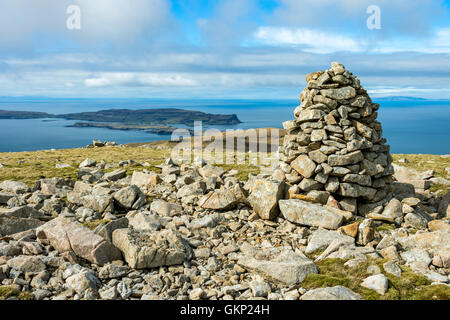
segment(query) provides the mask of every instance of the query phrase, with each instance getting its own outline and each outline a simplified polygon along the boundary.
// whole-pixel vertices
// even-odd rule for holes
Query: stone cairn
[[[312,73],[306,76],[307,86],[300,94],[301,104],[294,111],[295,120],[283,122],[283,126],[287,132],[284,138],[284,145],[280,149],[280,168],[284,174],[285,180],[291,186],[289,190],[290,198],[313,198],[350,212],[364,216],[368,213],[380,213],[384,206],[392,197],[392,176],[394,172],[388,146],[382,135],[382,124],[376,120],[379,104],[373,103],[367,92],[360,84],[360,80],[346,69],[342,64],[334,62],[329,70]]]

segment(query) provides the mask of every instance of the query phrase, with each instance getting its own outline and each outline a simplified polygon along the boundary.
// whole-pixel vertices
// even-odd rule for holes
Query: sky
[[[450,0],[245,0],[0,0],[0,96],[92,97],[192,99],[296,99],[306,84],[305,75],[311,72],[328,69],[333,61],[341,62],[350,71],[361,79],[361,83],[373,97],[394,96],[411,96],[435,99],[450,99]]]

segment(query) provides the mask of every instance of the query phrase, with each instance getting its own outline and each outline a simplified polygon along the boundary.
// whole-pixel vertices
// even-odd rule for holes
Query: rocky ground
[[[289,199],[286,183],[275,179],[270,168],[242,172],[242,166],[214,166],[201,159],[188,163],[180,163],[158,150],[148,163],[134,151],[127,151],[128,159],[136,155],[135,161],[120,161],[110,155],[100,156],[100,150],[107,149],[109,154],[122,152],[121,146],[104,148],[80,149],[91,157],[81,161],[79,153],[70,164],[63,157],[63,152],[52,158],[52,166],[66,164],[67,176],[58,178],[58,170],[31,185],[29,176],[12,180],[11,172],[18,172],[37,155],[31,153],[14,169],[15,154],[2,154],[0,176],[0,299],[74,300],[85,299],[213,299],[234,300],[257,299],[450,299],[450,218],[448,182],[450,158],[445,156],[425,157],[424,161],[436,161],[418,166],[428,169],[424,172],[412,170],[411,165],[421,163],[413,156],[395,156],[394,197],[383,211],[360,216],[326,204],[329,199],[322,193],[310,193],[304,198]],[[39,153],[40,166],[46,166],[43,153]],[[32,177],[41,169],[30,166]],[[428,168],[438,165],[434,172]]]

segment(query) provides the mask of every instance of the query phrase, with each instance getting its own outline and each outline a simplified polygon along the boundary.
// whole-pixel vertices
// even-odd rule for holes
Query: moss
[[[34,297],[32,293],[28,291],[24,291],[22,292],[18,295],[18,298],[21,300],[34,300]]]
[[[376,227],[376,230],[380,232],[381,231],[386,231],[395,230],[395,226],[391,224],[385,223],[381,224],[380,226]]]
[[[83,222],[82,225],[90,229],[91,230],[95,230],[98,226],[102,224],[106,224],[110,222],[110,220],[106,219],[102,219],[98,220],[94,220],[89,222]]]
[[[388,273],[384,272],[383,265],[387,260],[381,259],[370,259],[354,267],[347,267],[343,264],[348,260],[336,259],[325,259],[317,263],[319,270],[319,274],[309,274],[301,284],[302,287],[309,289],[341,285],[350,289],[359,294],[366,300],[446,300],[450,299],[450,287],[443,285],[431,285],[431,282],[423,276],[412,272],[410,268],[406,266],[400,266],[402,273],[401,277],[397,277]],[[386,294],[381,295],[374,291],[361,286],[362,281],[371,274],[366,274],[367,268],[371,265],[377,265],[389,280],[389,289]]]
[[[239,180],[243,181],[247,181],[248,179],[249,174],[251,174],[256,175],[260,173],[260,168],[252,165],[234,164],[219,164],[215,166],[217,166],[222,168],[227,171],[232,170],[238,170],[238,174],[235,177]]]
[[[2,300],[6,299],[10,297],[19,295],[20,291],[16,288],[11,286],[0,286],[0,300]]]
[[[349,285],[349,279],[345,279],[341,277],[336,277],[325,274],[310,274],[302,283],[302,287],[308,289],[324,287],[331,287],[339,285],[341,286],[348,287]]]

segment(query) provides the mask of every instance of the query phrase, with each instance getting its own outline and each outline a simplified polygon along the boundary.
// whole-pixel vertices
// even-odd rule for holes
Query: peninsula
[[[151,125],[174,124],[181,124],[189,126],[193,126],[195,121],[201,121],[206,125],[232,125],[242,123],[235,114],[227,115],[213,114],[195,111],[171,108],[161,108],[159,109],[144,109],[140,110],[118,109],[103,110],[94,112],[87,112],[64,114],[60,114],[56,115],[43,112],[16,111],[0,110],[0,119],[33,119],[56,118],[71,120],[77,120],[101,122],[132,125]]]

